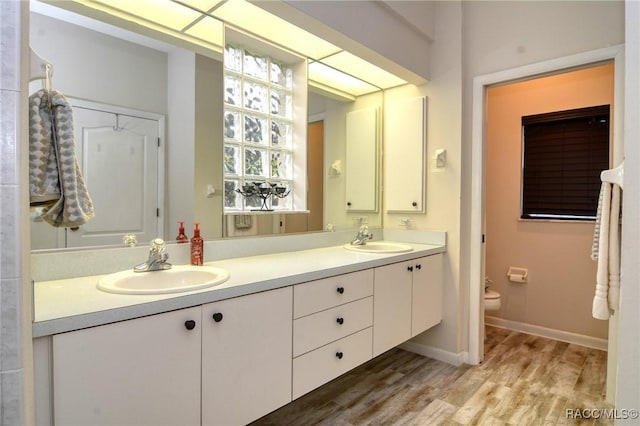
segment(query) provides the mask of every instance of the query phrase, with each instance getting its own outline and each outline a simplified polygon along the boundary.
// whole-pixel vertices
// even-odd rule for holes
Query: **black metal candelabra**
[[[262,200],[262,206],[258,209],[253,209],[250,211],[272,211],[274,210],[267,207],[267,200],[269,197],[284,198],[290,193],[290,189],[284,186],[280,186],[276,183],[255,182],[244,184],[241,189],[236,189],[237,192],[246,198],[256,196]]]

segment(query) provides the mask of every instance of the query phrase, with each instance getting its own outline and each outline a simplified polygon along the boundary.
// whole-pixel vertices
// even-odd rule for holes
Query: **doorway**
[[[587,220],[588,212],[595,214],[600,187],[599,170],[610,168],[612,132],[609,115],[613,116],[614,90],[614,66],[611,62],[571,71],[488,87],[486,109],[488,118],[485,127],[485,240],[486,250],[485,263],[486,276],[491,280],[490,289],[501,294],[500,310],[485,313],[488,324],[603,350],[607,349],[608,322],[592,318],[591,312],[594,289],[597,265],[590,257],[593,240],[594,220]],[[598,151],[584,146],[584,137],[580,136],[580,145],[544,145],[545,152],[529,150],[529,137],[523,139],[523,117],[549,117],[551,113],[577,114],[585,107],[591,113],[599,104],[605,111],[594,124],[593,118],[580,120],[584,132],[602,128],[602,148]],[[566,176],[550,181],[546,180],[539,186],[525,185],[522,179],[523,157],[526,171],[538,166],[541,174],[558,173],[564,168]],[[510,267],[523,268],[529,273],[526,282],[511,281],[506,275]],[[573,115],[553,128],[567,136],[567,124],[579,122]],[[572,211],[579,202],[584,202],[585,216],[571,216],[557,212]],[[533,191],[546,191],[535,200]],[[535,171],[529,171],[529,176],[539,176]],[[532,210],[548,214],[531,214]],[[554,181],[564,187],[553,187]],[[563,141],[575,140],[562,136]],[[546,169],[553,163],[553,171]],[[594,152],[600,153],[597,161]],[[593,176],[589,182],[585,176]]]
[[[318,120],[308,123],[307,132],[307,207],[308,213],[286,215],[286,233],[322,231],[324,219],[324,120]]]
[[[470,280],[469,295],[469,350],[468,363],[479,364],[483,359],[484,314],[483,303],[485,268],[485,167],[486,101],[487,89],[491,86],[534,78],[586,67],[613,60],[615,69],[615,82],[613,164],[619,164],[623,158],[622,119],[623,115],[623,62],[624,46],[615,46],[524,66],[473,78],[472,98],[471,159],[470,188],[471,210],[469,218],[469,239],[471,243],[469,259]],[[607,380],[607,399],[613,401],[615,386],[615,369],[617,357],[615,350],[617,346],[617,320],[609,321],[609,358]]]

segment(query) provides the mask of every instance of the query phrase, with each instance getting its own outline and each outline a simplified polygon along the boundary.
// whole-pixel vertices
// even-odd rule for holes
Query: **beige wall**
[[[437,348],[457,355],[465,345],[464,336],[460,329],[466,321],[467,309],[461,295],[460,278],[459,274],[461,257],[460,230],[461,144],[462,97],[461,90],[462,53],[461,36],[461,16],[462,8],[460,2],[436,2],[433,9],[437,17],[434,28],[435,41],[430,45],[431,65],[431,79],[428,84],[420,86],[405,86],[385,91],[385,104],[392,103],[399,99],[427,96],[427,103],[426,196],[426,214],[385,214],[383,218],[384,228],[401,229],[400,218],[408,216],[412,218],[411,229],[432,230],[443,230],[447,232],[447,252],[444,258],[444,271],[443,320],[441,324],[414,338],[415,343]],[[433,159],[436,149],[447,149],[447,166],[442,169],[435,169]],[[382,174],[394,173],[389,164]],[[385,134],[383,141],[393,141],[393,136]],[[383,190],[383,201],[386,195]]]
[[[573,72],[488,89],[486,148],[486,275],[493,280],[493,288],[502,294],[501,310],[489,314],[504,319],[603,339],[607,339],[608,321],[601,321],[591,318],[591,307],[595,286],[596,264],[590,258],[594,222],[563,222],[520,220],[521,172],[522,145],[521,134],[521,116],[607,104],[613,106],[614,70],[613,63]],[[530,271],[527,284],[511,283],[506,275],[509,266],[526,267]]]

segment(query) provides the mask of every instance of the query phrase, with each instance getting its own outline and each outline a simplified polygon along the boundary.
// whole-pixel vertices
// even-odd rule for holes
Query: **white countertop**
[[[414,248],[411,252],[386,254],[362,253],[346,250],[341,246],[328,247],[207,262],[205,265],[226,269],[230,274],[229,280],[218,286],[189,292],[155,295],[124,295],[107,293],[97,289],[96,284],[101,275],[36,282],[34,286],[34,312],[33,337],[40,337],[169,311],[296,284],[413,259],[446,251],[446,245],[421,244],[402,242]]]

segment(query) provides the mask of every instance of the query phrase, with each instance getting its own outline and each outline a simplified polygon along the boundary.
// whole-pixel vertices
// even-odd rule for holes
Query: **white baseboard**
[[[488,325],[534,335],[588,347],[597,349],[607,351],[608,347],[608,340],[574,333],[560,330],[553,329],[520,322],[489,316],[485,316],[485,325]]]
[[[460,366],[466,362],[468,358],[468,354],[466,352],[456,353],[447,351],[434,347],[417,343],[411,341],[407,341],[398,346],[400,348],[412,352],[456,366]]]

